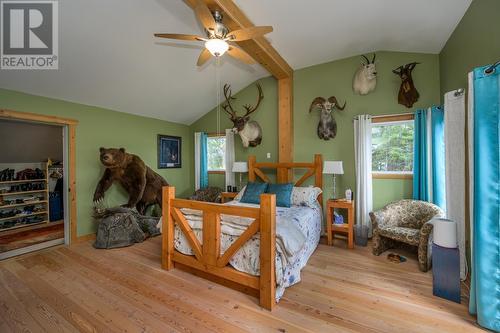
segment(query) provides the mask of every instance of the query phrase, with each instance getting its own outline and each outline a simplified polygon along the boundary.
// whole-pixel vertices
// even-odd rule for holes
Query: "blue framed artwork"
[[[181,168],[181,164],[182,158],[181,159],[182,149],[182,137],[163,135],[158,135],[158,169],[173,168]]]

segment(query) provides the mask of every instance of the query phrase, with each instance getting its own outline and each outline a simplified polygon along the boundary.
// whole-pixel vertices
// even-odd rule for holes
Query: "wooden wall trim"
[[[68,126],[68,143],[69,157],[68,155],[69,164],[68,168],[69,174],[68,184],[69,188],[69,207],[70,211],[69,213],[70,219],[69,223],[70,233],[70,244],[78,242],[77,231],[77,215],[76,192],[76,126],[78,125],[78,121],[73,119],[59,117],[25,112],[21,112],[12,110],[0,109],[0,119],[3,118],[14,120],[37,122],[64,126]]]
[[[56,116],[51,116],[32,113],[15,111],[12,110],[0,109],[0,118],[5,118],[19,120],[23,120],[46,123],[62,125],[77,125],[79,121],[72,119],[68,118],[64,118]]]
[[[413,179],[413,174],[403,173],[382,173],[372,172],[372,178],[375,179]]]
[[[278,142],[279,146],[278,153],[278,158],[279,162],[293,162],[294,131],[293,120],[293,76],[292,76],[278,80],[278,95],[279,99],[278,112]]]
[[[414,119],[414,115],[413,113],[409,113],[407,114],[392,115],[376,116],[372,117],[372,123],[397,122],[395,121],[407,121],[412,120]]]

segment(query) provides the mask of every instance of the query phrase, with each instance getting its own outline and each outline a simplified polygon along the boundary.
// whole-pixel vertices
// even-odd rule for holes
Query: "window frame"
[[[226,136],[225,133],[210,133],[206,136],[208,136],[207,142],[208,140],[208,139],[216,137],[222,137],[225,139]],[[227,170],[223,169],[218,169],[220,170],[207,170],[208,174],[225,174]],[[207,155],[207,160],[208,158],[208,153]],[[208,142],[207,143],[208,145]],[[207,164],[208,166],[208,163]]]
[[[392,115],[378,116],[372,117],[372,124],[376,124],[376,126],[393,125],[399,123],[405,123],[410,122],[414,120],[414,114],[401,114],[399,115]],[[413,179],[413,171],[372,171],[372,179]]]

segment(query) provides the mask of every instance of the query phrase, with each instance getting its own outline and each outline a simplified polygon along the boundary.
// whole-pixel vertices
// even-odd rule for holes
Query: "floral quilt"
[[[276,279],[277,283],[276,294],[277,301],[281,298],[286,287],[290,286],[300,281],[300,272],[318,245],[320,237],[322,220],[322,210],[318,203],[315,207],[293,206],[289,208],[277,207],[276,216]],[[238,250],[229,262],[235,269],[256,276],[260,275],[260,261],[259,257],[260,245],[260,236],[258,232]],[[253,219],[222,214],[221,219],[221,253],[228,249],[231,245],[246,229],[252,223]],[[202,212],[189,209],[181,209],[183,213],[201,244],[202,241]],[[176,225],[175,230],[175,249],[186,255],[193,255],[192,249],[181,230]],[[258,205],[246,204],[233,201],[225,204],[252,207],[258,207]]]

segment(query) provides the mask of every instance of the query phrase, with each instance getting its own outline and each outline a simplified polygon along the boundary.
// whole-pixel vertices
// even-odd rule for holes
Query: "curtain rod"
[[[401,116],[414,115],[413,111],[408,113],[390,114],[382,115],[378,115],[372,116],[374,115],[369,115],[372,119],[388,117],[394,117]],[[359,115],[357,115],[353,117],[353,120],[358,118]]]
[[[485,70],[485,73],[490,74],[496,69],[496,67],[500,65],[500,61],[497,61],[497,62],[493,64]]]

